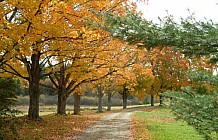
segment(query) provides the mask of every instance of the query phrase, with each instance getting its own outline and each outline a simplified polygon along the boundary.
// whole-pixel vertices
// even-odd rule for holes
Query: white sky
[[[157,22],[159,17],[161,18],[167,16],[167,14],[166,10],[168,11],[169,15],[172,15],[176,18],[174,19],[178,19],[182,17],[185,18],[189,15],[193,13],[194,13],[196,19],[199,20],[205,20],[205,17],[207,20],[212,19],[213,21],[218,23],[218,0],[149,0],[147,5],[143,3],[144,4],[140,3],[139,6],[141,10],[144,14],[144,17],[147,19],[152,20],[155,22]],[[190,13],[189,13],[187,9],[191,10],[190,11]]]

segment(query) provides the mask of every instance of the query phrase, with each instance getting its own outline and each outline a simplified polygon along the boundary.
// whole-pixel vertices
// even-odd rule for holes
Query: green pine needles
[[[131,44],[137,45],[140,47],[144,47],[148,49],[156,47],[165,47],[167,46],[174,47],[181,50],[184,54],[191,55],[193,54],[198,55],[210,56],[213,63],[218,63],[218,24],[211,21],[198,21],[192,16],[188,17],[185,19],[181,19],[180,22],[176,22],[172,16],[168,16],[163,19],[161,19],[159,24],[149,21],[145,19],[140,15],[130,12],[123,17],[118,16],[110,13],[105,13],[103,16],[106,21],[104,25],[101,25],[104,29],[110,32],[113,37],[123,40]]]
[[[18,113],[20,113],[16,110],[14,110],[11,108],[15,105],[16,101],[17,96],[16,98],[16,96],[18,88],[18,83],[17,81],[12,79],[13,78],[0,78],[0,121],[2,120],[1,118],[13,116]]]
[[[200,134],[204,135],[206,140],[217,140],[218,138],[218,85],[218,76],[202,73],[195,74],[197,75],[192,74],[191,77],[194,80],[199,80],[199,83],[194,87],[184,87],[182,88],[182,92],[173,92],[175,91],[163,93],[164,97],[171,97],[170,108],[171,108],[178,119],[185,120],[190,125],[195,126],[196,130],[200,132]]]

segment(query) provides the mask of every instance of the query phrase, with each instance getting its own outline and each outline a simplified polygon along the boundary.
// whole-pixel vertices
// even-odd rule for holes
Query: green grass
[[[147,139],[156,140],[204,140],[204,138],[200,135],[198,133],[193,127],[188,125],[186,122],[180,121],[175,120],[173,114],[169,111],[171,110],[163,108],[157,107],[153,108],[150,108],[146,110],[139,112],[134,116],[134,119],[138,121],[138,123],[143,123],[141,129],[145,129],[145,130],[138,131],[140,129],[139,128],[137,128],[137,131],[139,132],[145,132],[149,133],[149,135]],[[142,134],[138,133],[136,131],[136,135],[140,135]],[[139,125],[135,125],[136,127]]]

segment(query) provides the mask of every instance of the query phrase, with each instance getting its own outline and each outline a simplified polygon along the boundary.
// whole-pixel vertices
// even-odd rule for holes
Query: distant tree
[[[152,67],[152,71],[155,77],[155,81],[152,86],[151,91],[151,96],[159,96],[161,101],[162,95],[159,93],[162,93],[168,90],[174,90],[178,91],[182,86],[186,86],[189,85],[188,70],[190,65],[188,59],[179,51],[174,50],[168,47],[161,48],[163,49],[157,48],[151,49],[150,52],[149,56],[151,63]],[[150,98],[153,99],[155,98]]]

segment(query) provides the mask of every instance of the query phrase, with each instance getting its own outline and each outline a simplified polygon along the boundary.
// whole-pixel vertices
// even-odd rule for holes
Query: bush
[[[176,96],[171,96],[173,97],[171,103],[170,107],[174,112],[174,113],[177,117],[179,119],[185,120],[190,125],[194,126],[200,133],[204,135],[207,140],[217,140],[218,138],[218,97],[217,93],[212,93],[208,95],[195,93],[194,95],[193,92],[190,88],[184,92],[173,92],[174,95],[176,94]]]
[[[218,93],[217,86],[218,80],[217,76],[207,76],[210,78],[206,78],[208,77],[204,75],[197,76],[201,78],[203,82],[194,87],[184,87],[182,88],[183,92],[169,92],[162,94],[167,97],[171,97],[171,103],[170,107],[174,112],[174,113],[177,117],[179,119],[185,120],[190,125],[194,126],[199,132],[205,136],[205,139],[210,140],[217,140],[218,138]],[[203,77],[204,79],[203,81],[202,79]]]
[[[16,117],[14,116],[19,113],[20,113],[19,111],[12,109],[12,106],[14,106],[16,102],[16,92],[18,89],[18,85],[17,81],[16,81],[11,78],[0,78],[0,130],[4,130],[3,128],[7,127],[5,126],[10,126],[9,128],[12,133],[15,134],[16,132],[16,130],[14,126],[14,122],[12,121],[7,121],[9,120],[13,120],[8,118]],[[4,135],[4,131],[0,131],[0,139],[3,139],[3,137],[8,137]]]
[[[17,89],[18,91],[18,83],[14,80],[10,78],[0,78],[0,117],[5,117],[12,116],[18,112],[16,110],[12,110],[11,107],[14,106],[17,100],[15,99],[17,99],[16,94]]]

